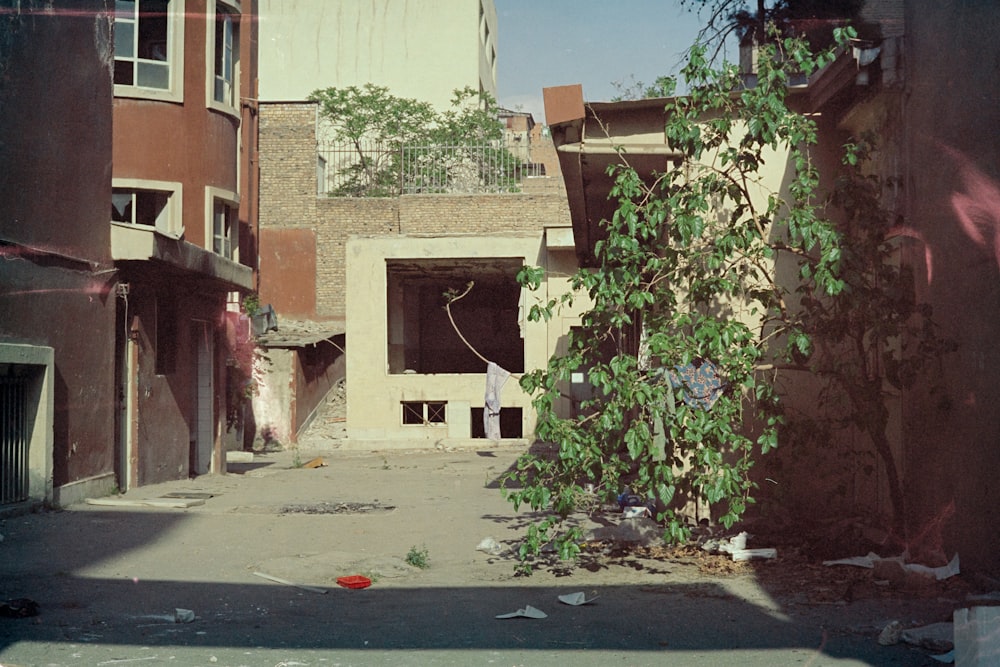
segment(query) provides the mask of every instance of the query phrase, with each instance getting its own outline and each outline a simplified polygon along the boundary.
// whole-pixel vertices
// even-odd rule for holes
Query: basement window
[[[524,372],[524,342],[521,335],[519,302],[521,291],[515,277],[525,262],[522,258],[442,258],[438,259],[387,260],[387,290],[388,365],[390,374],[485,374],[487,365],[475,352],[513,373]],[[452,325],[445,307],[447,292],[464,293],[470,282],[474,284],[466,296],[452,303],[451,312],[456,326]]]
[[[402,425],[423,425],[446,424],[446,411],[447,401],[405,401],[401,403],[402,413]]]

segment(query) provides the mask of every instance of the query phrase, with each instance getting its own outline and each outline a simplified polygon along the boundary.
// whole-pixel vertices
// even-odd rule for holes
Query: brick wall
[[[321,318],[343,320],[345,316],[345,250],[348,237],[355,234],[368,235],[394,235],[398,233],[399,203],[397,198],[323,198],[317,201],[317,215],[314,223],[317,236],[316,314]]]
[[[545,225],[570,225],[570,213],[560,179],[536,179],[542,192],[527,194],[477,195],[407,195],[396,198],[334,198],[317,195],[316,106],[311,103],[261,103],[260,108],[260,163],[261,167],[260,220],[261,227],[313,229],[316,241],[316,286],[315,315],[318,320],[342,320],[345,316],[345,251],[347,239],[353,235],[464,235],[477,234],[501,235],[512,232],[541,231]],[[262,292],[268,276],[261,274]]]
[[[552,195],[505,194],[501,195],[413,195],[400,197],[400,234],[495,234],[508,232],[541,231],[545,224],[570,223],[568,205],[565,198]]]
[[[309,226],[315,219],[315,208],[317,188],[317,150],[315,132],[317,104],[308,102],[282,103],[263,103],[259,104],[260,142],[260,226]]]
[[[498,195],[408,195],[397,198],[320,198],[316,205],[317,263],[317,289],[316,306],[317,318],[342,320],[345,315],[345,249],[347,240],[351,235],[374,236],[406,234],[413,235],[501,235],[512,232],[541,231],[545,225],[570,224],[568,205],[562,194],[529,195],[517,194]]]

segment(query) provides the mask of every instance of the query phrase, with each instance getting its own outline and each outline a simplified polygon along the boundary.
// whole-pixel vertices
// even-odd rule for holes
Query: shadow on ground
[[[725,654],[727,664],[745,652],[779,650],[837,659],[851,659],[856,664],[925,665],[926,654],[904,647],[878,647],[872,637],[878,628],[831,627],[779,607],[740,599],[721,583],[673,583],[663,576],[646,585],[604,586],[584,590],[588,597],[599,596],[591,605],[571,606],[558,602],[558,595],[580,591],[580,584],[504,585],[393,587],[382,581],[363,591],[329,587],[326,594],[260,580],[244,567],[245,559],[235,558],[230,578],[243,581],[189,581],[131,578],[124,567],[120,578],[85,576],[89,567],[105,560],[147,549],[160,540],[178,539],[185,515],[148,512],[101,512],[73,511],[34,517],[40,529],[4,543],[2,596],[33,598],[42,611],[32,618],[0,619],[0,661],[32,665],[34,656],[68,651],[85,665],[89,650],[110,651],[116,661],[140,659],[154,648],[257,650],[268,649],[332,651],[361,650],[405,651],[426,650],[610,651],[656,655],[691,652]],[[498,620],[495,615],[519,610],[528,604],[549,614],[547,618]],[[192,609],[196,620],[186,623],[174,622],[175,609]]]

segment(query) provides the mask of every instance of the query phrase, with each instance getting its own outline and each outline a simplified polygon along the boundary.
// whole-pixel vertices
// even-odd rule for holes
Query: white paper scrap
[[[588,604],[599,597],[598,595],[588,599],[583,592],[575,592],[577,593],[566,594],[558,596],[559,601],[569,605],[578,606]]]
[[[527,605],[523,608],[519,609],[515,612],[497,615],[495,618],[500,619],[508,619],[521,617],[537,619],[542,619],[548,616],[540,610],[529,605]]]
[[[870,569],[874,568],[875,561],[892,560],[899,561],[906,570],[934,577],[938,580],[943,580],[956,575],[960,573],[959,554],[955,555],[947,565],[933,568],[916,563],[906,563],[904,557],[883,558],[872,552],[866,556],[854,557],[835,560],[823,561],[824,566],[847,565],[862,567]]]

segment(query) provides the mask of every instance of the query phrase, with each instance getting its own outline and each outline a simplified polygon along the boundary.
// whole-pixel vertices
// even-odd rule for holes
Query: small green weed
[[[406,556],[405,561],[410,565],[421,569],[425,569],[429,567],[429,553],[426,547],[419,549],[415,546],[412,546]]]

